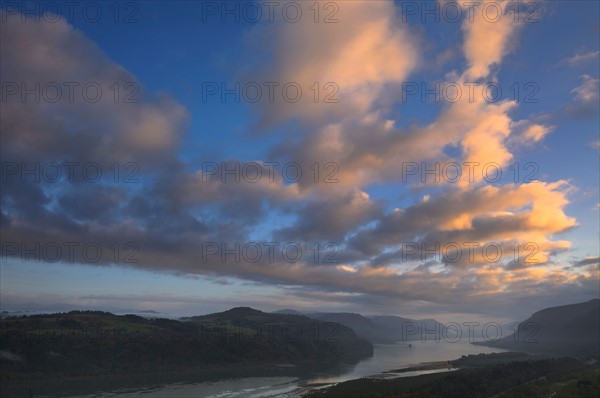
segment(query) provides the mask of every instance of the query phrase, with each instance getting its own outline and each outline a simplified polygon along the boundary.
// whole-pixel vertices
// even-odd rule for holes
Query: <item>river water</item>
[[[140,397],[155,398],[173,397],[178,398],[253,398],[278,396],[283,397],[299,397],[301,391],[306,391],[306,385],[316,383],[335,383],[379,374],[383,372],[421,363],[456,359],[464,355],[505,351],[498,348],[473,345],[466,341],[452,343],[444,341],[438,342],[429,341],[425,342],[413,342],[411,347],[405,344],[396,344],[374,345],[374,356],[354,364],[339,364],[321,369],[309,368],[302,368],[287,364],[260,369],[256,368],[216,371],[210,374],[189,374],[176,376],[144,378],[134,381],[128,380],[120,386],[114,380],[103,378],[93,382],[89,381],[57,385],[50,382],[33,386],[35,397],[68,397],[107,398],[111,397],[128,398]],[[432,371],[410,372],[415,375]]]

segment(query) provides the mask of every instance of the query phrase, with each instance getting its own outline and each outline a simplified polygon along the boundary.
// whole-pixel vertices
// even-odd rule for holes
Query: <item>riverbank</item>
[[[448,362],[465,355],[470,359],[453,368],[466,366],[473,361],[484,362],[491,359],[478,358],[476,354],[495,352],[490,348],[475,346],[467,342],[439,343],[429,341],[413,343],[412,347],[401,344],[387,344],[375,345],[374,356],[358,362],[345,362],[327,363],[310,361],[301,363],[282,362],[262,365],[246,363],[237,366],[215,367],[173,372],[157,372],[146,374],[130,374],[118,376],[47,379],[33,382],[25,381],[17,383],[0,383],[1,396],[26,396],[27,388],[31,386],[35,396],[61,397],[78,396],[110,397],[117,393],[124,398],[149,398],[171,396],[195,398],[201,397],[242,398],[270,396],[283,397],[298,397],[351,380],[367,378],[374,379],[412,378],[419,375],[435,377],[435,373],[446,372]],[[11,388],[12,393],[4,395],[6,388]]]
[[[412,366],[408,366],[404,368],[391,370],[375,374],[361,378],[367,380],[390,380],[398,378],[413,377],[448,372],[457,370],[459,369],[448,365],[448,361],[441,361],[437,362],[431,362],[419,364]],[[285,393],[280,393],[267,396],[270,398],[301,398],[323,389],[335,386],[340,383],[308,383],[292,391]]]
[[[480,354],[464,356],[452,360],[424,362],[384,371],[374,374],[352,380],[349,382],[355,382],[358,380],[370,380],[379,381],[392,380],[400,378],[414,378],[414,377],[438,374],[466,369],[492,365],[504,364],[520,360],[529,360],[533,358],[542,359],[525,353],[513,352],[502,352],[504,353],[484,354]],[[327,388],[333,387],[342,383],[308,383],[295,390],[282,394],[275,394],[269,397],[292,398],[298,398],[303,397]],[[436,380],[439,376],[434,376],[431,378],[421,378],[417,384],[419,384]]]
[[[509,353],[510,355],[502,354],[478,355],[460,358],[451,362],[452,367],[459,363],[463,363],[463,368],[455,368],[451,371],[443,367],[444,363],[430,363],[394,370],[389,373],[396,376],[382,379],[374,378],[364,378],[348,381],[323,388],[308,390],[299,395],[289,395],[285,398],[299,397],[314,398],[356,398],[364,396],[380,397],[410,393],[416,396],[438,397],[457,396],[498,396],[509,390],[532,383],[542,382],[548,384],[563,380],[571,382],[589,374],[596,374],[598,369],[572,358],[542,358],[530,356],[521,356],[527,354]],[[434,372],[411,377],[400,377],[414,371],[419,368],[424,372]],[[598,383],[586,379],[585,384],[596,388]],[[536,384],[531,388],[542,388]]]

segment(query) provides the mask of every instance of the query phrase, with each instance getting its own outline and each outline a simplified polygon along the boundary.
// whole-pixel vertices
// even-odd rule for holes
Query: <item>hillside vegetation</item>
[[[149,371],[166,371],[196,367],[211,367],[250,363],[290,363],[304,361],[332,361],[361,358],[371,356],[374,350],[370,343],[357,337],[352,330],[342,325],[317,321],[301,316],[263,313],[249,308],[237,308],[221,313],[191,318],[184,321],[165,319],[148,319],[134,315],[119,316],[105,312],[89,311],[7,318],[1,319],[0,340],[0,374],[3,379],[133,373]]]
[[[495,342],[489,341],[480,344],[505,348],[512,350],[559,355],[566,355],[586,359],[590,358],[600,360],[600,299],[595,299],[586,302],[549,308],[536,312],[524,322],[520,323],[516,333],[501,339]]]

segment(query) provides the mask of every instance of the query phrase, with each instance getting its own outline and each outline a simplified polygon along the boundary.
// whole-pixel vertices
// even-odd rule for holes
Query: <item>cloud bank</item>
[[[300,124],[292,135],[280,137],[269,151],[270,159],[303,165],[335,163],[335,184],[307,179],[291,183],[280,175],[254,182],[224,179],[181,160],[179,154],[186,141],[189,112],[173,98],[148,93],[134,75],[109,58],[91,41],[66,22],[21,21],[20,16],[10,15],[2,26],[3,82],[17,82],[29,88],[52,82],[96,82],[104,94],[98,101],[64,96],[55,102],[23,100],[20,95],[10,95],[2,105],[2,162],[31,165],[53,162],[99,163],[106,173],[95,185],[78,177],[73,181],[48,182],[22,181],[12,175],[3,182],[1,227],[4,240],[32,247],[53,242],[96,242],[107,248],[116,240],[136,244],[135,261],[124,265],[148,270],[211,277],[228,276],[287,288],[302,286],[305,293],[349,293],[338,300],[383,300],[469,307],[511,302],[535,295],[563,294],[576,285],[583,295],[595,293],[599,275],[591,263],[583,262],[574,269],[560,264],[555,257],[572,246],[558,235],[577,226],[577,220],[565,212],[571,188],[569,180],[489,183],[482,172],[488,163],[506,169],[514,159],[514,148],[540,142],[552,131],[552,127],[510,117],[519,104],[509,100],[493,103],[465,98],[442,106],[434,121],[400,128],[397,121],[404,116],[402,106],[395,110],[397,88],[425,61],[420,45],[422,39],[400,20],[400,12],[393,2],[345,2],[340,5],[340,24],[316,26],[309,20],[260,26],[250,35],[270,37],[266,50],[273,62],[265,70],[256,59],[248,59],[247,78],[295,82],[307,87],[313,82],[335,82],[339,87],[339,103],[278,103],[254,108],[265,126],[295,122]],[[495,70],[513,47],[523,27],[508,17],[495,24],[480,17],[462,23],[464,69],[447,74],[460,82],[496,81]],[[402,164],[449,162],[472,165],[472,180],[427,182],[415,187],[402,181]],[[231,252],[232,248],[267,239],[282,245],[296,241],[304,253],[293,262],[276,248],[272,259],[265,250],[255,262]],[[400,187],[415,199],[419,195],[412,190],[432,186],[434,191],[409,203],[390,204],[372,198],[369,192],[374,183]],[[597,80],[584,75],[582,85],[572,90],[577,102],[597,101]],[[138,102],[115,101],[110,86],[133,84],[139,91]],[[110,166],[132,164],[136,182],[113,184]],[[334,242],[336,262],[315,261],[314,241],[323,243],[316,251],[321,259],[331,252],[326,243]],[[499,257],[478,249],[492,246],[503,251]],[[75,249],[73,261],[87,263],[84,253]],[[94,265],[115,263],[114,258],[103,256]],[[268,165],[259,160],[262,175],[269,175]],[[12,254],[14,247],[4,246],[3,255]]]

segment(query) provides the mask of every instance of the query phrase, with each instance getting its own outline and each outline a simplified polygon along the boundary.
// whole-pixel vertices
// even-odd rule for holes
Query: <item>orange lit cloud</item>
[[[368,112],[379,98],[386,85],[403,82],[418,63],[419,56],[416,43],[404,25],[399,21],[393,2],[387,1],[368,2],[360,1],[338,2],[339,11],[336,15],[337,23],[314,23],[311,18],[303,18],[297,23],[277,23],[255,33],[260,37],[272,37],[266,42],[273,43],[272,51],[275,56],[273,67],[252,74],[253,79],[264,76],[279,82],[296,82],[306,91],[299,103],[292,104],[282,103],[271,104],[265,111],[267,121],[277,121],[298,117],[305,121],[334,115],[338,117]],[[308,89],[316,82],[321,85],[319,99],[315,100],[315,89]],[[340,103],[328,103],[325,97],[335,92],[329,99],[336,99]],[[327,82],[335,84],[326,87]]]
[[[469,81],[474,81],[488,76],[492,66],[500,63],[502,59],[511,48],[513,38],[518,22],[514,23],[514,18],[501,16],[509,1],[485,0],[477,3],[465,1],[459,2],[466,13],[475,4],[477,8],[472,14],[472,20],[466,17],[463,23],[463,28],[465,35],[463,50],[469,66],[465,74]],[[482,12],[485,3],[492,5],[493,11],[486,8],[489,12]],[[496,10],[501,13],[496,15]]]

